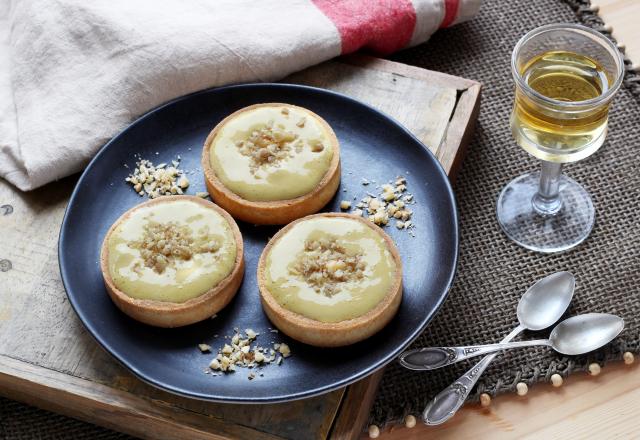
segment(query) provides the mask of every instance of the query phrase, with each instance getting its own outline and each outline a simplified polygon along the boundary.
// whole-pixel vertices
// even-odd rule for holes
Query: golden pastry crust
[[[106,289],[116,306],[126,314],[139,321],[153,326],[170,328],[184,326],[204,320],[212,316],[226,306],[235,295],[241,284],[244,273],[243,243],[241,233],[234,219],[225,211],[214,204],[199,197],[184,195],[178,196],[165,196],[145,202],[125,212],[110,228],[106,235],[102,245],[100,263]],[[230,274],[211,289],[199,296],[181,303],[136,299],[129,296],[117,288],[113,282],[108,267],[109,248],[107,244],[110,236],[117,226],[135,211],[143,207],[169,202],[176,200],[194,202],[213,210],[220,214],[229,224],[236,243],[236,258],[234,266]]]
[[[310,345],[322,347],[335,347],[353,344],[369,337],[381,330],[395,315],[402,300],[402,262],[396,246],[390,237],[381,229],[367,220],[355,215],[339,213],[323,213],[305,217],[291,223],[280,230],[269,242],[263,251],[259,261],[257,276],[262,305],[265,312],[270,320],[278,329],[292,338]],[[265,272],[266,258],[275,242],[296,224],[310,218],[321,217],[337,217],[354,219],[373,229],[383,238],[396,264],[396,270],[393,284],[383,299],[372,309],[365,314],[353,319],[332,323],[318,321],[298,314],[282,307],[271,294],[266,287],[266,277]]]
[[[254,224],[263,224],[276,225],[285,224],[304,216],[318,212],[333,198],[339,186],[340,180],[340,156],[339,143],[334,132],[324,119],[307,109],[289,104],[281,103],[264,103],[250,106],[239,110],[228,116],[213,129],[205,141],[203,149],[202,162],[207,190],[214,201],[230,213],[234,218]],[[244,199],[227,188],[216,175],[210,164],[210,150],[214,140],[224,125],[239,114],[261,107],[272,107],[274,106],[284,106],[298,109],[312,114],[320,124],[328,138],[333,149],[333,156],[328,170],[314,190],[302,196],[293,199],[273,201],[251,201]]]

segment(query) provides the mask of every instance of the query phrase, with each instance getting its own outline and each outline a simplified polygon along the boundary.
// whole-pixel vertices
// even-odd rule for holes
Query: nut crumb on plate
[[[282,362],[282,358],[291,356],[291,351],[288,345],[284,343],[275,343],[272,348],[260,346],[256,340],[260,334],[252,329],[248,328],[242,335],[236,328],[233,336],[225,336],[226,339],[230,339],[230,343],[226,343],[219,349],[215,358],[211,360],[208,369],[225,373],[236,371],[236,368],[260,369],[269,364],[275,363],[279,366]],[[250,381],[256,377],[255,373],[250,373]],[[260,376],[264,376],[261,372]]]
[[[395,225],[398,230],[404,230],[413,229],[415,226],[411,219],[414,212],[406,207],[407,204],[415,204],[414,198],[412,194],[408,192],[408,184],[406,178],[399,176],[395,180],[377,187],[381,190],[379,194],[370,193],[355,204],[355,208],[350,212],[355,215],[363,216],[382,228],[389,224],[392,219],[396,220]],[[364,177],[361,184],[367,185],[371,182]],[[412,231],[408,231],[411,236],[415,236]]]
[[[131,184],[134,190],[141,196],[147,195],[150,199],[165,195],[182,195],[190,183],[183,170],[179,169],[179,156],[177,160],[173,160],[170,167],[165,163],[155,165],[149,160],[140,158],[136,163],[136,167],[133,172],[124,180],[128,183]]]

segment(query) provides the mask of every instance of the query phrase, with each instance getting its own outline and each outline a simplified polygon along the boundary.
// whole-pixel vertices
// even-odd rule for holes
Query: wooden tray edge
[[[436,80],[457,88],[459,95],[458,100],[443,143],[438,147],[436,156],[452,182],[454,181],[474,132],[475,124],[479,112],[482,83],[416,67],[363,55],[356,54],[338,58],[340,62],[396,73],[404,74],[410,77],[427,81]],[[369,376],[347,387],[329,437],[332,440],[342,440],[359,438],[365,426],[381,380],[384,373],[384,367]]]
[[[206,416],[173,406],[155,402],[135,396],[128,392],[42,367],[4,355],[0,355],[0,393],[8,398],[91,423],[96,423],[104,427],[142,438],[180,440],[186,438],[197,440],[222,440],[230,438],[249,438],[259,440],[278,440],[278,437],[244,426],[228,423],[220,419]]]

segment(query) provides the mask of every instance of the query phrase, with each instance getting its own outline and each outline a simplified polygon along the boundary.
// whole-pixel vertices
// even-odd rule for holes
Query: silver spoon
[[[549,339],[479,345],[458,347],[435,347],[420,349],[421,353],[427,353],[426,358],[431,359],[448,355],[447,358],[434,364],[424,363],[420,365],[412,364],[408,368],[416,370],[432,370],[474,357],[509,349],[536,346],[547,346],[562,354],[569,355],[580,355],[597,349],[611,342],[625,328],[623,319],[615,315],[600,313],[589,313],[568,318],[557,325],[551,333]]]
[[[575,286],[575,278],[570,272],[558,272],[541,279],[527,290],[520,300],[517,309],[519,325],[510,332],[501,342],[508,342],[526,329],[535,330],[541,330],[550,326],[558,320],[566,310],[571,302]],[[464,403],[479,378],[498,353],[494,353],[486,356],[451,385],[441,392],[428,404],[423,413],[423,421],[428,425],[438,425],[450,419]],[[405,365],[412,362],[408,351],[401,356],[401,363]],[[420,357],[412,359],[419,363]]]

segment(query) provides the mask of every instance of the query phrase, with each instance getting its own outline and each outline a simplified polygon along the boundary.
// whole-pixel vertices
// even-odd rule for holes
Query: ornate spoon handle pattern
[[[456,381],[437,395],[426,407],[423,413],[423,420],[426,425],[438,425],[444,423],[453,416],[464,403],[479,378],[498,353],[494,353],[484,357],[484,358],[464,374]],[[506,336],[501,342],[506,343],[510,341],[525,329],[520,324]]]

